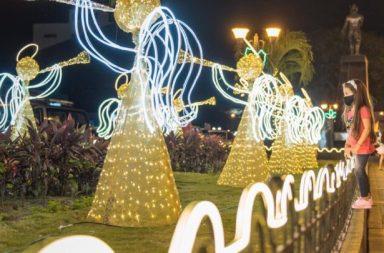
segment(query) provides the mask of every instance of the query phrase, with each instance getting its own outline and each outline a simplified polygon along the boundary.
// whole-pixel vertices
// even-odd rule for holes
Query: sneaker
[[[368,201],[372,207],[373,204],[373,200],[371,196]]]
[[[366,200],[362,198],[358,198],[354,203],[352,206],[352,209],[370,209],[372,207],[373,203],[373,201],[371,197],[369,200]]]
[[[368,201],[372,206],[373,204],[373,200],[371,196],[370,196],[368,200]],[[362,199],[362,197],[358,197],[358,199]]]

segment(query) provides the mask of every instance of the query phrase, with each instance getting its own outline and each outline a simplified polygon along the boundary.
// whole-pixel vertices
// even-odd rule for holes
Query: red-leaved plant
[[[30,123],[28,129],[28,134],[19,137],[13,141],[6,135],[2,135],[0,139],[0,189],[2,198],[7,197],[40,197],[44,198],[48,195],[61,196],[79,194],[88,194],[92,192],[96,186],[98,178],[106,152],[108,142],[101,140],[94,136],[89,128],[85,127],[77,127],[72,117],[70,116],[63,122],[43,122],[36,130]]]

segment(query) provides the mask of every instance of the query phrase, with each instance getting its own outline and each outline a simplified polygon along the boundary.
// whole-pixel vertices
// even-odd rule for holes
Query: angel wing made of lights
[[[191,97],[202,69],[202,65],[188,62],[186,57],[180,62],[180,53],[184,52],[195,57],[202,59],[202,50],[199,40],[190,27],[176,18],[169,8],[157,7],[146,17],[139,30],[132,34],[136,47],[129,47],[118,44],[109,39],[102,31],[97,22],[93,3],[89,0],[76,0],[75,29],[78,40],[81,45],[91,56],[104,64],[113,71],[119,74],[137,75],[141,83],[142,96],[140,108],[145,108],[142,110],[148,128],[153,132],[155,127],[150,119],[154,117],[158,126],[166,133],[173,131],[180,127],[184,127],[197,117],[198,106],[192,104]],[[118,64],[100,50],[101,45],[112,48],[130,58],[135,58],[134,63],[130,66]],[[176,108],[173,99],[180,88],[181,104]],[[151,102],[151,108],[146,108],[147,97]],[[161,93],[166,87],[167,93]]]

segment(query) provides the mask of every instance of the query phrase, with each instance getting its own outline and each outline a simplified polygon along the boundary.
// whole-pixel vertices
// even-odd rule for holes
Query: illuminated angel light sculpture
[[[293,173],[291,174],[301,173],[308,169],[314,169],[318,167],[317,158],[317,144],[320,139],[320,132],[324,123],[324,114],[320,107],[314,107],[309,96],[304,89],[302,89],[305,99],[294,95],[292,86],[288,79],[282,76],[283,83],[282,87],[285,87],[287,99],[284,110],[284,123],[280,125],[280,133],[277,137],[272,145],[272,154],[268,164],[269,170],[269,174],[284,174]]]
[[[279,113],[282,114],[282,103],[279,101],[275,102],[276,99],[281,97],[278,86],[278,80],[272,76],[268,75],[262,74],[263,66],[265,64],[266,54],[262,51],[257,52],[252,48],[251,52],[246,54],[237,64],[236,69],[207,60],[198,59],[186,53],[182,54],[182,58],[186,55],[188,62],[199,63],[204,66],[212,68],[212,75],[214,83],[219,92],[226,98],[238,104],[246,106],[229,156],[219,179],[218,184],[240,187],[244,187],[250,183],[264,180],[268,174],[266,152],[262,140],[268,137],[277,136],[277,132],[272,128],[268,128],[269,122],[278,121]],[[224,75],[224,71],[236,73],[240,76],[240,83],[233,86],[227,82]],[[249,98],[247,102],[234,96],[226,90],[231,90],[234,94],[249,94]],[[260,124],[255,120],[260,112],[265,119],[265,124]],[[222,88],[221,82],[224,84]],[[271,121],[266,120],[267,118]]]
[[[242,137],[240,142],[235,141],[232,147],[231,153],[217,183],[234,186],[241,186],[235,178],[242,174],[246,175],[247,180],[242,179],[238,179],[244,181],[243,186],[249,185],[249,181],[254,182],[262,181],[274,171],[266,167],[264,162],[265,152],[258,152],[252,151],[249,155],[251,158],[249,163],[243,164],[248,161],[241,155],[248,152],[244,147],[263,146],[263,140],[277,140],[274,145],[279,147],[284,146],[289,151],[288,146],[293,145],[298,150],[304,141],[313,144],[317,143],[320,137],[320,132],[325,119],[322,110],[316,107],[312,108],[306,104],[305,100],[297,96],[294,96],[292,86],[284,74],[280,73],[281,80],[268,74],[262,73],[263,65],[266,56],[255,50],[246,39],[245,41],[251,53],[244,56],[239,62],[237,72],[240,78],[239,84],[231,85],[226,79],[223,72],[223,68],[219,64],[213,65],[212,75],[214,83],[219,92],[226,98],[238,104],[245,106],[243,117],[247,118],[248,123],[245,123],[243,118],[237,131],[240,136],[249,136],[248,140]],[[288,155],[293,152],[288,152],[284,154],[292,166],[284,166],[284,170],[288,168],[288,171],[279,171],[280,174],[295,173],[300,167],[297,162],[292,156]],[[235,94],[248,94],[248,101],[237,98],[230,94],[227,90],[231,91]],[[277,165],[281,167],[282,163],[282,157],[276,155],[281,152],[277,150],[274,157]],[[256,161],[256,156],[263,160],[256,165],[252,164]],[[248,129],[252,129],[252,136],[254,140],[250,137]],[[253,173],[250,173],[247,168],[253,169]],[[240,70],[239,65],[243,66]],[[297,154],[302,153],[300,150]]]
[[[198,58],[202,58],[202,50],[196,35],[185,23],[177,19],[168,8],[160,7],[160,0],[118,0],[115,9],[105,8],[88,0],[68,1],[60,0],[60,2],[75,4],[75,30],[79,43],[93,57],[115,72],[129,76],[122,86],[127,88],[121,95],[118,104],[116,100],[109,100],[101,114],[105,115],[112,110],[110,120],[114,119],[113,133],[91,210],[87,218],[92,221],[120,226],[139,227],[159,226],[176,222],[181,211],[179,198],[163,133],[168,133],[189,124],[197,116],[198,106],[191,102],[191,96],[201,71],[202,66],[187,61],[185,56],[180,62],[181,51]],[[131,33],[135,47],[131,48],[116,44],[105,36],[97,23],[94,10],[113,11],[116,22],[122,30]],[[123,55],[135,59],[132,66],[120,65],[101,52],[96,46],[106,46],[115,50]],[[110,133],[108,126],[102,129],[107,137]],[[116,104],[116,108],[112,109],[109,105]],[[176,102],[174,97],[181,97]],[[191,48],[197,48],[196,52]]]
[[[202,67],[193,63],[189,63],[185,60],[180,63],[179,53],[184,52],[202,58],[202,48],[195,34],[185,23],[176,19],[168,8],[159,7],[161,2],[153,0],[140,1],[136,0],[118,0],[114,13],[116,22],[122,30],[131,32],[136,48],[126,47],[116,44],[108,39],[102,32],[97,23],[93,8],[93,3],[88,0],[77,0],[75,17],[76,34],[81,45],[91,56],[100,61],[112,70],[120,74],[137,74],[142,84],[142,105],[146,124],[151,132],[155,132],[155,122],[166,134],[179,128],[186,126],[197,117],[198,109],[190,100]],[[132,67],[120,66],[102,54],[95,46],[94,39],[100,44],[113,48],[129,57],[135,57],[135,63]],[[175,94],[181,88],[180,97],[183,99],[181,105],[182,110],[178,110],[173,101]],[[149,110],[146,110],[145,97],[149,97],[151,102]],[[193,47],[197,47],[197,53],[193,52]],[[154,117],[155,121],[148,119]]]
[[[249,45],[253,52],[247,54],[239,60],[236,71],[240,77],[239,84],[231,85],[226,79],[223,72],[223,67],[218,64],[214,64],[212,68],[212,75],[214,83],[218,91],[226,98],[238,104],[245,106],[244,110],[231,151],[218,181],[218,184],[239,187],[245,187],[251,183],[263,181],[267,178],[268,174],[267,157],[263,141],[265,139],[273,139],[277,134],[276,130],[270,126],[272,123],[278,121],[279,114],[282,110],[281,95],[279,89],[279,84],[277,79],[270,75],[262,73],[266,55],[261,51],[257,52]],[[226,90],[228,90],[235,94],[248,94],[248,102],[236,97]]]
[[[36,123],[32,108],[30,104],[30,100],[45,98],[52,94],[60,85],[62,77],[62,68],[68,66],[76,64],[86,64],[90,62],[89,55],[85,52],[80,53],[77,57],[61,62],[42,70],[37,62],[34,58],[38,52],[38,44],[28,44],[19,51],[16,58],[17,64],[16,66],[17,76],[7,73],[0,73],[0,131],[5,132],[11,127],[11,138],[14,139],[29,133],[27,131],[28,119],[32,124],[36,128]],[[20,59],[21,53],[30,48],[36,49],[32,56],[27,56]],[[49,73],[44,79],[35,84],[30,84],[37,76],[45,73]],[[38,95],[31,96],[30,91],[35,89],[42,90]]]

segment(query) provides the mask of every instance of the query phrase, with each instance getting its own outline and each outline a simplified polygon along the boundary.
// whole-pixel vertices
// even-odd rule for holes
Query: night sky
[[[364,31],[373,31],[384,36],[384,0],[349,1],[343,0],[163,0],[162,4],[170,8],[178,18],[190,25],[199,38],[204,50],[204,57],[231,66],[235,65],[233,53],[234,41],[230,29],[235,26],[246,26],[259,33],[267,26],[276,25],[287,30],[301,30],[308,33],[323,28],[341,27],[352,3],[357,3],[361,12],[365,17]],[[33,23],[44,23],[67,22],[69,18],[69,10],[75,7],[62,4],[44,1],[29,2],[20,0],[0,0],[0,27],[1,31],[0,48],[0,71],[5,72],[15,73],[15,57],[18,50],[26,44],[32,42]],[[67,68],[63,72],[63,81],[61,87],[52,97],[59,97],[66,98],[75,102],[76,106],[84,109],[91,113],[96,113],[98,105],[105,99],[116,95],[113,86],[116,75],[99,62],[93,61],[90,65]],[[234,124],[224,112],[231,108],[236,108],[236,105],[223,99],[216,91],[210,78],[210,70],[205,70],[200,79],[194,96],[197,100],[215,96],[219,98],[217,106],[211,108],[203,106],[200,110],[200,115],[194,124],[201,125],[205,122],[234,128]],[[72,57],[82,50],[74,37],[73,39],[54,47],[41,51],[36,58],[42,68],[58,61]],[[112,35],[111,39],[121,44],[126,43],[127,36],[114,25],[106,28],[106,33]]]

